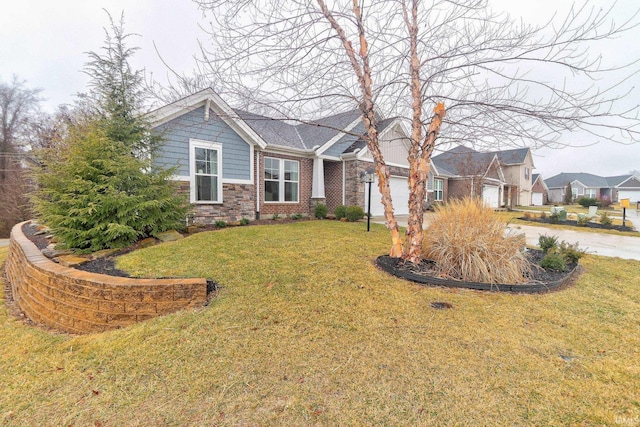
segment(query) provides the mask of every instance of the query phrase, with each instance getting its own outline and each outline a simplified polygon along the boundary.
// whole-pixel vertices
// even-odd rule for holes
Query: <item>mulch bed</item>
[[[615,230],[623,232],[637,232],[632,227],[626,226],[624,227],[620,225],[604,225],[599,223],[591,222],[587,222],[586,225],[578,225],[577,220],[567,220],[553,223],[549,217],[545,218],[534,218],[520,217],[519,220],[548,224],[559,224],[568,226],[572,226],[578,228],[585,228],[607,230]]]
[[[388,273],[423,285],[431,285],[478,290],[520,293],[542,293],[561,289],[569,285],[577,276],[580,270],[577,263],[567,265],[567,270],[563,272],[546,270],[538,266],[544,255],[541,250],[527,249],[527,256],[533,267],[527,283],[523,284],[495,284],[461,281],[439,276],[434,261],[424,260],[417,264],[406,262],[399,258],[394,258],[387,256],[381,256],[376,259],[377,266]]]

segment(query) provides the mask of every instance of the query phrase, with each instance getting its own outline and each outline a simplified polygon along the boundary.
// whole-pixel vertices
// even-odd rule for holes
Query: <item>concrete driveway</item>
[[[587,253],[611,257],[618,257],[626,259],[640,260],[640,237],[621,236],[606,234],[560,229],[552,229],[544,227],[532,226],[516,224],[512,224],[509,228],[515,233],[525,233],[527,244],[533,246],[537,246],[539,237],[541,235],[557,236],[559,241],[564,240],[572,244],[578,242],[580,248],[585,249]],[[640,218],[634,210],[634,214],[628,218],[633,220],[635,228],[639,229],[640,224],[638,224]],[[426,212],[424,218],[424,227],[426,227],[434,216],[434,213]],[[396,216],[397,220],[401,226],[406,226],[408,218],[406,215]],[[373,217],[372,222],[384,224],[384,217]]]

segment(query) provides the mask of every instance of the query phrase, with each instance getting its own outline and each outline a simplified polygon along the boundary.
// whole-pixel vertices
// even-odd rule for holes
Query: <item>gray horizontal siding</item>
[[[189,176],[189,139],[196,139],[218,143],[222,145],[222,161],[223,179],[238,179],[247,180],[251,179],[250,160],[250,146],[240,136],[215,114],[211,113],[208,121],[204,121],[204,107],[200,107],[157,127],[156,131],[163,133],[164,142],[155,160],[156,164],[163,167],[177,167],[176,175]]]

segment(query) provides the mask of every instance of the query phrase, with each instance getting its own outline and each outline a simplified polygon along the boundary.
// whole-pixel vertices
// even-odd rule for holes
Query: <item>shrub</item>
[[[239,222],[241,226],[244,226],[249,224],[250,222],[250,220],[246,218],[241,218],[241,220]]]
[[[570,244],[564,241],[562,241],[558,247],[558,253],[562,256],[566,263],[577,263],[579,259],[583,257],[585,253],[585,251],[579,248],[578,243]]]
[[[544,212],[541,212],[539,217],[543,220],[547,218],[547,216],[546,212],[542,211]]]
[[[320,203],[315,206],[314,213],[315,218],[319,219],[323,219],[326,218],[328,211],[328,207],[324,204]]]
[[[581,213],[577,215],[577,225],[579,226],[586,227],[590,219],[586,214]]]
[[[577,203],[586,208],[590,206],[594,206],[597,204],[597,200],[594,198],[584,197],[580,197],[577,201]]]
[[[539,246],[543,252],[543,253],[547,253],[552,249],[556,248],[558,245],[558,240],[556,236],[549,236],[545,235],[540,235],[539,238]]]
[[[334,213],[335,217],[339,220],[343,218],[346,218],[346,211],[347,207],[343,205],[340,205],[335,208]]]
[[[228,225],[227,224],[225,221],[221,220],[216,220],[214,224],[216,228],[224,228]]]
[[[571,204],[573,200],[573,196],[572,187],[570,183],[565,187],[565,194],[563,200],[564,204]]]
[[[272,220],[278,220],[279,218],[279,214],[275,213],[277,214],[273,214],[272,216]]]
[[[38,190],[34,197],[37,215],[41,222],[49,226],[58,239],[61,247],[82,252],[93,252],[104,249],[123,248],[142,238],[153,236],[170,229],[184,227],[188,209],[185,198],[177,196],[176,184],[169,180],[172,171],[163,171],[153,168],[150,161],[132,156],[130,147],[122,142],[110,139],[96,122],[70,126],[65,139],[67,146],[65,152],[56,153],[53,148],[40,153],[40,160],[47,166],[37,171]]]
[[[363,209],[359,206],[349,206],[347,207],[345,212],[345,216],[349,222],[353,222],[357,221],[361,219],[365,216]]]
[[[300,213],[295,213],[290,216],[291,219],[296,220],[302,219],[304,216]]]
[[[608,226],[612,225],[612,220],[608,214],[607,212],[599,212],[598,215],[600,216],[599,223],[603,225]]]
[[[532,218],[532,214],[530,212],[526,212],[523,214],[523,218],[527,220],[530,220]]]
[[[554,250],[553,250],[544,257],[540,263],[541,267],[547,270],[560,271],[566,271],[566,263],[562,255],[558,253]]]
[[[491,208],[483,207],[480,201],[465,198],[460,200],[454,200],[436,209],[436,216],[427,230],[423,244],[423,255],[436,261],[436,267],[441,275],[460,280],[490,283],[522,283],[526,281],[525,275],[529,273],[531,267],[522,250],[522,238],[505,236],[506,225]]]
[[[606,208],[610,206],[611,206],[612,202],[611,201],[608,197],[604,196],[603,198],[599,200],[600,205],[602,208]]]

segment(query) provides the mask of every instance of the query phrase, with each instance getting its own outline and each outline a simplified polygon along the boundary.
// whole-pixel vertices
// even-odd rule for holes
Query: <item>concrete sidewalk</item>
[[[587,253],[611,257],[618,257],[626,259],[640,260],[640,237],[619,236],[608,234],[569,230],[570,229],[553,229],[544,227],[513,224],[508,227],[514,233],[525,233],[527,244],[533,246],[538,246],[539,235],[557,236],[559,241],[563,240],[571,244],[578,242],[580,248],[585,249]],[[398,223],[402,226],[406,226],[408,217],[406,215],[396,216]],[[424,224],[425,228],[433,217],[433,213],[425,213],[424,220]],[[372,222],[384,224],[384,217],[373,217]],[[634,225],[638,230],[640,217],[633,215]]]
[[[5,247],[9,246],[9,239],[0,239],[0,249],[1,247]]]

